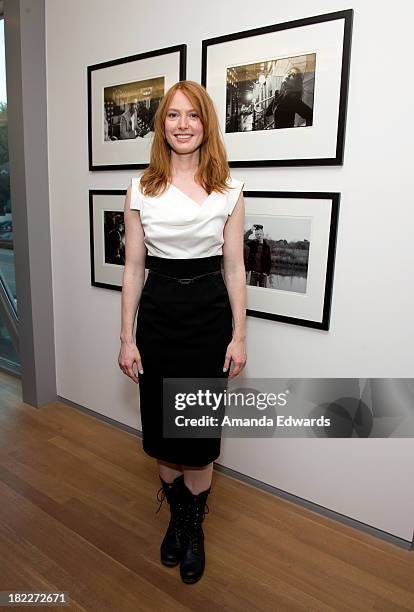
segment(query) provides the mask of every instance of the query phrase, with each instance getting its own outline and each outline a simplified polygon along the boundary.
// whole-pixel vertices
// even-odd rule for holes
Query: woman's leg
[[[162,480],[168,483],[172,483],[178,477],[182,475],[183,471],[181,466],[177,464],[174,464],[159,460],[157,460],[159,469],[159,475]]]
[[[183,466],[184,480],[184,492],[186,501],[183,533],[182,542],[182,554],[180,566],[180,572],[183,582],[188,583],[193,583],[198,581],[201,577],[204,571],[205,566],[204,535],[202,527],[202,523],[204,519],[206,503],[210,490],[212,477],[213,463],[200,468],[187,466]]]
[[[184,486],[181,466],[163,461],[157,459],[159,470],[159,475],[161,480],[163,493],[168,502],[170,510],[170,520],[168,528],[161,545],[160,551],[161,555],[161,560],[164,565],[172,567],[179,563],[182,553],[182,544],[181,540],[182,534],[182,527],[184,519],[184,506],[182,498],[182,490]],[[163,497],[158,500],[162,503]]]
[[[212,479],[213,462],[206,466],[198,467],[182,466],[184,475],[184,480],[185,484],[190,491],[195,495],[197,495],[202,492],[206,490],[210,487]]]

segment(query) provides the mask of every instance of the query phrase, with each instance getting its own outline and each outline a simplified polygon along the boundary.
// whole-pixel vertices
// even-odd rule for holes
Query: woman
[[[211,486],[213,462],[220,455],[220,438],[169,438],[163,436],[163,378],[234,378],[245,367],[245,322],[246,292],[243,250],[244,206],[242,191],[243,183],[231,178],[212,100],[203,87],[192,81],[182,81],[169,88],[156,111],[150,163],[140,179],[132,178],[125,201],[126,258],[123,280],[121,346],[118,363],[123,372],[139,385],[144,452],[157,459],[161,484],[161,504],[165,496],[170,506],[170,523],[161,546],[161,561],[168,566],[180,565],[181,579],[188,584],[201,579],[205,564],[202,523]],[[135,343],[133,336],[133,323],[139,303]],[[145,267],[150,270],[143,288]],[[225,282],[221,273],[221,261],[223,261]]]

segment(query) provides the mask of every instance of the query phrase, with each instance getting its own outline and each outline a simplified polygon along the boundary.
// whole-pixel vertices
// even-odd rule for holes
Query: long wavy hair
[[[165,119],[174,94],[179,90],[188,98],[198,114],[203,125],[203,138],[200,148],[200,156],[198,169],[195,176],[196,182],[202,186],[209,195],[214,191],[224,193],[228,187],[228,182],[230,175],[226,152],[213,102],[204,87],[193,81],[185,80],[176,83],[166,92],[159,105],[154,118],[154,134],[149,165],[142,174],[140,183],[143,194],[150,197],[158,196],[164,192],[172,178],[171,167],[171,148],[165,137]]]

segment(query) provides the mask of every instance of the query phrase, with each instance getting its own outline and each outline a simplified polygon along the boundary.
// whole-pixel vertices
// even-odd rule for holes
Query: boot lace
[[[191,546],[191,549],[194,554],[199,554],[200,552],[201,539],[200,537],[202,528],[201,526],[204,519],[209,512],[209,508],[207,502],[201,506],[197,503],[191,508],[184,527],[185,536],[189,545]]]
[[[170,509],[171,513],[170,518],[169,529],[174,531],[179,538],[183,528],[183,516],[185,509],[184,505],[181,503],[176,501],[170,503]],[[156,515],[160,510],[164,501],[167,497],[166,492],[162,486],[157,493],[157,500],[159,503],[158,509],[156,511]]]
[[[164,490],[162,486],[157,492],[157,500],[159,503],[158,509],[156,510],[156,514],[159,512],[166,497],[165,491]]]

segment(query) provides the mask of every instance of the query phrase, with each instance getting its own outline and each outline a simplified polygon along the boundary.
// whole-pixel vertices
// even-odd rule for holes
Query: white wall
[[[126,188],[133,171],[88,173],[86,65],[181,43],[188,44],[187,78],[201,80],[201,39],[351,7],[355,9],[344,167],[233,169],[234,177],[245,179],[246,189],[337,191],[342,192],[330,332],[325,332],[248,317],[247,329],[248,364],[244,375],[251,377],[413,377],[412,361],[414,296],[411,278],[413,259],[412,235],[413,221],[412,120],[413,82],[409,72],[414,11],[410,0],[387,3],[335,0],[293,0],[283,3],[263,0],[247,11],[244,3],[233,0],[140,2],[123,0],[116,4],[109,0],[47,0],[47,35],[50,190],[58,395],[134,427],[138,426],[138,388],[121,374],[117,364],[120,324],[120,293],[90,286],[88,203],[88,188]],[[412,440],[384,439],[361,440],[355,439],[224,440],[221,464],[410,541],[414,522],[414,444]]]

